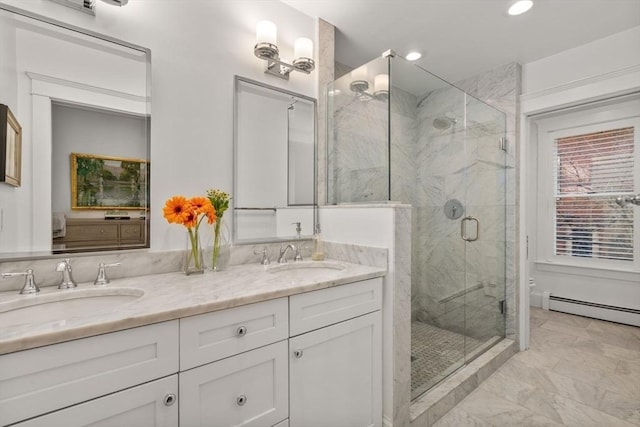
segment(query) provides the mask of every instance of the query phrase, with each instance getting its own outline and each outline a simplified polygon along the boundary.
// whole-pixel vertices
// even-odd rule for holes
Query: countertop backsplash
[[[59,255],[55,257],[29,260],[0,262],[0,273],[9,272],[19,272],[33,269],[36,281],[39,287],[57,286],[61,277],[60,273],[55,271],[58,262],[65,258],[70,258],[74,280],[78,283],[93,282],[97,275],[99,263],[122,263],[117,267],[108,268],[107,275],[115,283],[120,278],[141,276],[181,271],[183,251],[146,251],[117,251],[109,252]],[[387,269],[387,249],[333,242],[325,242],[325,254],[328,258],[353,263],[383,268]],[[249,245],[237,245],[231,247],[230,265],[260,263],[261,256],[253,253],[267,248],[272,263],[276,262],[280,247],[285,244],[302,243],[302,255],[305,260],[310,260],[312,240],[293,241]],[[24,283],[24,277],[12,277],[0,280],[0,292],[21,289]],[[209,264],[210,248],[209,253],[205,253],[205,264]]]

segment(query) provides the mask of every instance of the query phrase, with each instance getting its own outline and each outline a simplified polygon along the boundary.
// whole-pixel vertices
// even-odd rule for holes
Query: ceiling
[[[414,49],[422,52],[423,57],[416,63],[449,81],[454,82],[514,61],[524,64],[640,25],[640,0],[534,0],[534,7],[523,15],[512,17],[505,13],[511,0],[280,0],[312,17],[321,18],[336,26],[336,61],[354,67],[369,61],[390,48],[402,56]]]

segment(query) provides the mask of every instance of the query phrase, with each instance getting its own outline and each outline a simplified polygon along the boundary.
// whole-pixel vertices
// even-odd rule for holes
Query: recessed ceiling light
[[[509,8],[508,10],[508,14],[513,16],[518,15],[519,15],[528,11],[533,5],[533,1],[531,0],[518,0],[514,2],[513,2]]]
[[[409,61],[414,61],[420,59],[422,56],[423,55],[419,52],[415,51],[411,51],[406,55],[406,59]]]

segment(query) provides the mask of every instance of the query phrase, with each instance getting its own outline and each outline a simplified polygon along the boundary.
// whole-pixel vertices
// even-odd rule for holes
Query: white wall
[[[530,276],[536,278],[536,287],[531,301],[532,305],[540,305],[542,291],[548,291],[563,297],[591,300],[598,297],[600,303],[638,308],[640,297],[640,274],[610,270],[597,270],[566,268],[560,266],[536,265],[536,245],[535,236],[537,226],[535,188],[536,179],[535,148],[536,129],[533,115],[591,102],[640,90],[640,26],[540,60],[523,65],[523,92],[521,102],[523,145],[523,170],[528,171],[522,181],[522,203],[528,207],[523,210],[521,221],[526,225],[529,238],[529,256],[527,268]],[[621,292],[611,292],[612,285],[616,285]],[[526,253],[526,248],[522,246],[522,253]]]
[[[522,86],[523,94],[527,94],[545,90],[580,80],[596,76],[600,76],[640,64],[640,26],[639,26],[551,56],[532,62],[523,64],[523,79]]]
[[[542,112],[626,92],[640,88],[640,26],[601,39],[533,62],[522,64],[522,81],[521,112],[526,115]]]
[[[210,1],[155,1],[131,0],[126,7],[118,8],[98,2],[95,18],[47,0],[1,0],[5,3],[152,49],[151,90],[151,162],[153,166],[151,170],[151,246],[153,250],[180,248],[184,245],[184,230],[166,223],[160,212],[165,200],[175,194],[191,195],[202,194],[208,188],[232,189],[233,76],[237,74],[316,98],[315,77],[293,72],[290,81],[264,75],[264,63],[253,55],[255,40],[255,24],[262,19],[272,20],[278,27],[278,39],[282,57],[292,57],[294,37],[303,36],[316,40],[315,20],[276,0]]]

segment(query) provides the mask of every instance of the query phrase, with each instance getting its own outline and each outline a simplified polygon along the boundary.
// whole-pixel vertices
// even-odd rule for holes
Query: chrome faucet
[[[286,255],[287,251],[290,249],[295,252],[294,259],[294,261],[302,261],[303,259],[301,255],[299,246],[298,246],[290,244],[289,245],[281,247],[280,252],[280,254],[277,262],[280,263],[285,263],[287,262]]]
[[[6,278],[18,276],[25,276],[25,279],[23,287],[20,292],[20,294],[34,294],[40,292],[40,290],[36,282],[32,269],[29,269],[24,272],[20,272],[14,273],[10,272],[6,273],[2,273],[1,277]]]
[[[261,251],[255,251],[253,252],[255,255],[262,254],[261,265],[269,265],[270,263],[270,259],[268,254],[267,247],[263,247],[265,248]]]
[[[57,289],[66,289],[73,288],[77,287],[77,283],[73,280],[72,273],[72,268],[70,264],[70,259],[65,259],[59,262],[55,270],[62,273],[62,279]]]
[[[99,264],[98,273],[96,278],[94,281],[94,285],[105,285],[110,283],[110,279],[107,276],[106,272],[106,268],[115,267],[119,266],[121,265],[120,261],[115,263],[108,264],[102,263]]]

